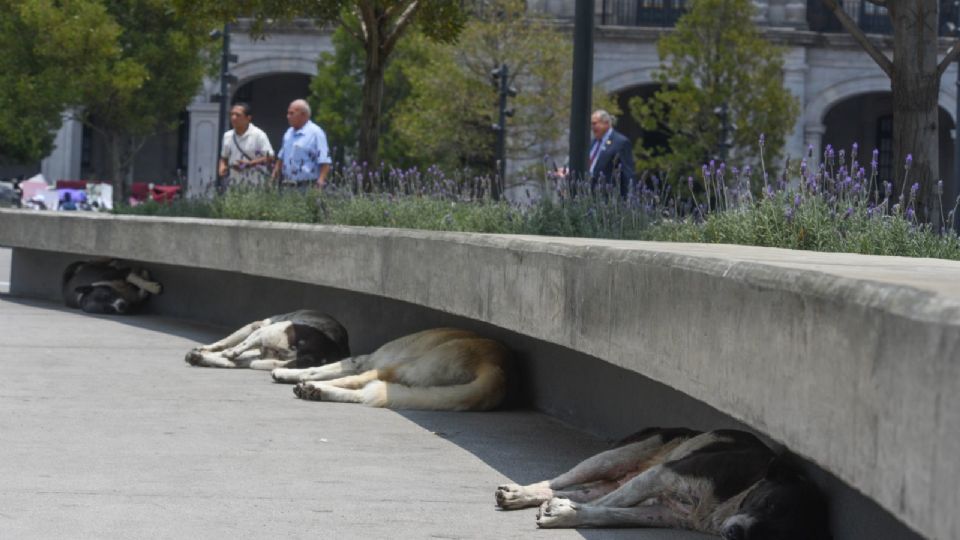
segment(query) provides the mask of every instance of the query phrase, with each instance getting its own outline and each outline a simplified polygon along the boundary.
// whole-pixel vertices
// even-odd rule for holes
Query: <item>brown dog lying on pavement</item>
[[[725,540],[830,540],[826,503],[814,485],[790,467],[758,438],[749,433],[733,430],[720,430],[703,433],[681,428],[668,429],[650,428],[625,439],[618,447],[587,459],[554,479],[525,486],[510,484],[500,486],[496,493],[497,505],[506,510],[540,505],[536,524],[545,528],[590,527],[653,527],[686,529],[719,535]]]
[[[509,351],[499,342],[481,337],[470,331],[447,328],[437,328],[416,333],[389,342],[370,354],[354,356],[332,364],[303,370],[279,369],[273,371],[273,378],[279,382],[299,383],[294,390],[298,397],[309,400],[363,403],[370,406],[403,409],[452,410],[487,410],[496,407],[502,400],[506,391],[505,366],[509,358]]]

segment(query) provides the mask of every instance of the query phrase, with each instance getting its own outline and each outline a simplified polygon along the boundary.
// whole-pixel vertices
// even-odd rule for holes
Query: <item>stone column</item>
[[[792,133],[787,135],[785,142],[784,155],[790,157],[792,162],[797,162],[805,153],[806,148],[803,121],[803,111],[807,108],[806,91],[806,76],[809,69],[806,60],[806,50],[803,46],[790,49],[785,56],[784,71],[784,85],[797,99],[800,106],[800,112]]]
[[[217,134],[218,126],[219,103],[195,102],[188,106],[189,118],[189,149],[187,178],[188,180],[187,195],[192,197],[201,196],[208,196],[213,194],[213,184],[216,178],[216,162],[218,157],[221,134]]]
[[[806,29],[808,26],[806,11],[807,3],[799,0],[784,0],[785,4],[784,9],[784,25],[800,29]]]
[[[768,14],[770,2],[769,0],[753,0],[753,5],[755,9],[755,13],[752,19],[753,22],[758,25],[766,25],[770,24]]]
[[[805,138],[806,146],[813,146],[813,163],[819,163],[822,159],[822,151],[823,137],[827,127],[821,123],[812,123],[804,126]],[[806,155],[806,149],[804,149],[804,158]]]
[[[41,172],[48,182],[54,183],[58,180],[77,180],[81,179],[82,125],[79,121],[74,120],[69,112],[63,115],[64,121],[57,133],[54,142],[54,148],[50,155],[41,161]]]

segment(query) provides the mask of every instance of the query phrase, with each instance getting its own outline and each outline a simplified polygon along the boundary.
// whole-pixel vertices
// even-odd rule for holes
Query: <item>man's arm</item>
[[[221,177],[225,177],[228,173],[228,164],[226,158],[219,158],[218,175]]]
[[[281,178],[282,166],[282,159],[277,159],[274,163],[273,171],[271,177],[271,181],[279,182]]]
[[[329,174],[331,161],[329,157],[329,150],[325,134],[321,131],[316,135],[317,153],[317,159],[319,170],[319,176],[317,182],[318,187],[321,188],[325,185],[328,174]]]
[[[623,145],[620,152],[621,156],[622,170],[622,178],[632,182],[635,178],[635,163],[633,155],[633,150],[631,141],[624,135],[623,141]]]
[[[326,182],[327,177],[330,169],[330,164],[324,163],[320,165],[319,177],[317,182],[318,188],[323,188]]]

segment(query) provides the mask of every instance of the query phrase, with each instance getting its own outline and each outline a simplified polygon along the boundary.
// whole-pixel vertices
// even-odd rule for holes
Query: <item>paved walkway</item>
[[[535,529],[534,510],[503,512],[494,509],[494,486],[508,480],[527,482],[550,476],[603,448],[603,444],[537,413],[518,411],[486,413],[403,413],[352,405],[296,401],[289,386],[274,384],[264,372],[191,368],[182,361],[184,352],[195,343],[220,336],[221,330],[158,317],[95,317],[52,304],[0,297],[0,538],[20,539],[285,538],[377,539],[418,538],[670,539],[707,537],[672,531],[547,531]],[[7,270],[0,255],[0,282]]]

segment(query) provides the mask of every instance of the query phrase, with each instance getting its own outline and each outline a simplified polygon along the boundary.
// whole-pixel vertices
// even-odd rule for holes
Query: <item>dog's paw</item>
[[[510,510],[530,507],[535,506],[549,499],[549,496],[537,496],[541,494],[532,492],[527,487],[516,484],[505,484],[498,487],[495,496],[497,506],[505,510]]]
[[[185,361],[189,364],[193,366],[200,366],[202,362],[202,353],[200,349],[193,349],[187,353],[185,357]]]
[[[271,375],[274,381],[280,383],[295,383],[300,382],[300,369],[282,368],[277,368],[271,371]]]
[[[306,400],[323,401],[322,390],[316,383],[308,382],[300,382],[293,389],[294,393],[298,398]]]
[[[536,520],[538,527],[545,528],[560,528],[573,527],[577,525],[577,519],[578,506],[568,499],[560,498],[555,497],[541,505]]]

